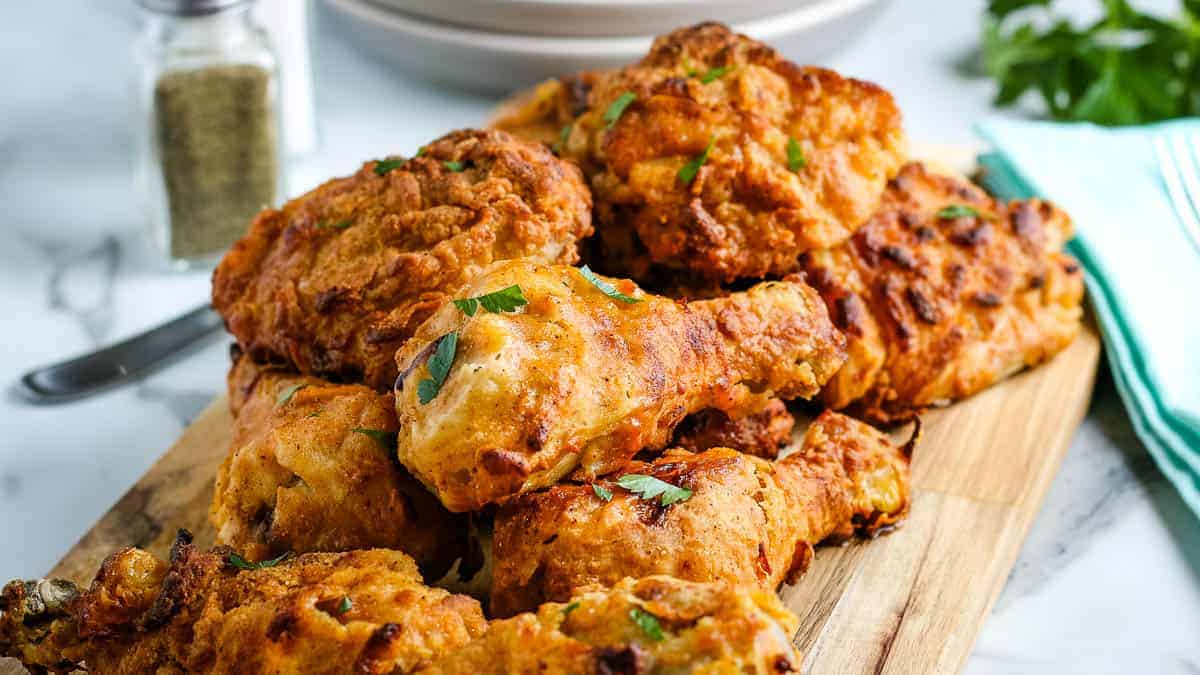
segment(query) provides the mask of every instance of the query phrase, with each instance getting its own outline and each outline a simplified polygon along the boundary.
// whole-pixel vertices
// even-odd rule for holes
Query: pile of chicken
[[[1082,287],[1078,264],[1061,251],[1072,230],[1068,216],[1044,201],[998,202],[967,181],[906,160],[900,115],[890,95],[876,86],[784,60],[768,47],[715,24],[703,24],[659,37],[644,60],[620,70],[584,73],[543,84],[506,105],[490,130],[457,131],[423,146],[414,157],[376,160],[258,218],[215,271],[214,302],[238,343],[229,382],[235,437],[218,475],[211,513],[218,547],[202,552],[182,533],[167,563],[133,547],[111,555],[88,590],[61,579],[10,583],[0,598],[0,650],[35,671],[218,673],[554,673],[793,672],[802,662],[791,641],[798,624],[773,593],[804,570],[818,543],[874,534],[900,523],[910,506],[909,461],[917,434],[903,445],[866,423],[895,424],[972,394],[1065,348],[1080,327]],[[796,398],[823,406],[789,454]]]

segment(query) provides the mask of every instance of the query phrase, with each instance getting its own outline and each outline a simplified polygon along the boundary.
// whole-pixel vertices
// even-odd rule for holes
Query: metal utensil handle
[[[146,374],[164,363],[194,342],[223,326],[223,320],[210,306],[204,305],[166,323],[123,341],[91,353],[62,362],[35,369],[21,376],[16,388],[19,393],[33,403],[50,403],[71,400]]]

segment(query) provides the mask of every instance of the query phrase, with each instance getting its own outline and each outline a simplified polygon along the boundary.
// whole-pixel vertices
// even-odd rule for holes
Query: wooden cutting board
[[[786,604],[802,618],[796,643],[806,656],[805,673],[955,673],[960,670],[1014,562],[1024,538],[1088,404],[1100,353],[1100,341],[1089,324],[1072,346],[1046,365],[1019,375],[968,400],[926,415],[925,433],[913,459],[914,504],[911,514],[900,529],[875,541],[819,550],[807,574],[794,586],[782,589]],[[118,548],[136,544],[164,557],[178,527],[192,530],[200,545],[211,545],[214,534],[206,519],[216,469],[227,449],[231,420],[224,396],[214,401],[127,494],[68,552],[49,574],[87,583],[104,557]],[[23,672],[14,662],[0,663],[0,675]]]

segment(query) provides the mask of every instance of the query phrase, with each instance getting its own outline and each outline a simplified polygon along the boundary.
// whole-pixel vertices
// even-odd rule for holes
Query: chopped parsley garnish
[[[443,165],[448,171],[455,172],[462,172],[466,168],[464,162],[454,161],[444,161]]]
[[[228,564],[238,569],[247,570],[259,570],[273,567],[291,556],[291,552],[286,552],[275,558],[258,562],[250,562],[245,559],[236,553],[230,552],[227,557]]]
[[[568,140],[572,130],[572,124],[565,124],[559,132],[558,140],[550,147],[555,154],[560,154],[564,148],[567,141]]]
[[[321,412],[319,409],[318,411],[314,411],[305,416],[307,418],[315,418],[320,416]]]
[[[480,305],[487,311],[493,313],[512,312],[528,303],[523,295],[519,285],[514,285],[501,290],[470,298],[460,299],[454,299],[453,304],[469,317],[474,317]]]
[[[652,640],[658,642],[664,640],[664,635],[658,618],[638,607],[635,607],[630,610],[629,614],[631,618],[640,629]]]
[[[607,128],[611,129],[616,123],[629,105],[636,99],[636,95],[632,91],[627,91],[622,94],[609,106],[602,119],[607,123]]]
[[[316,229],[325,229],[329,228],[334,229],[345,229],[349,227],[353,224],[353,220],[349,219],[335,222],[321,222],[316,225]]]
[[[430,374],[429,378],[420,381],[418,387],[418,397],[421,404],[427,404],[437,396],[448,375],[456,353],[458,337],[457,332],[451,332],[440,338],[434,353],[427,362],[427,368]]]
[[[627,474],[622,476],[616,481],[619,486],[636,494],[642,499],[649,500],[659,498],[661,506],[666,506],[686,500],[692,496],[693,490],[676,486],[649,475],[635,474]]]
[[[980,217],[981,214],[973,207],[967,205],[955,204],[943,208],[937,212],[937,217],[941,219],[954,219],[964,217]]]
[[[611,501],[613,494],[610,490],[598,484],[593,483],[591,487],[596,496],[606,502]]]
[[[280,407],[288,403],[298,391],[305,388],[310,385],[300,383],[288,387],[277,396],[276,403],[276,407]]]
[[[374,167],[375,174],[382,176],[394,169],[399,168],[405,164],[407,160],[400,158],[391,158],[377,161]]]
[[[611,284],[600,278],[591,271],[586,264],[579,269],[581,275],[599,290],[609,297],[627,303],[637,303],[642,301],[642,299],[627,295],[620,292]]]
[[[339,604],[336,609],[338,615],[343,614],[349,611],[353,608],[353,604],[349,596],[343,596]]]
[[[580,606],[580,601],[572,601],[562,610],[563,620],[568,616]]]
[[[807,162],[802,149],[795,138],[789,137],[787,145],[787,151],[788,167],[790,171],[796,172],[805,167]]]
[[[678,171],[677,176],[680,181],[686,185],[691,184],[700,169],[705,163],[715,143],[715,137],[713,137],[703,151],[698,155],[687,163]]]
[[[734,68],[731,66],[723,66],[725,67],[714,68],[709,70],[700,77],[700,81],[704,84],[708,84],[722,77]]]
[[[684,56],[682,62],[685,72],[688,77],[694,77],[699,73],[692,65],[690,58]]]
[[[395,450],[397,442],[397,433],[378,429],[355,427],[351,432],[362,434],[371,437],[383,448],[389,450]]]

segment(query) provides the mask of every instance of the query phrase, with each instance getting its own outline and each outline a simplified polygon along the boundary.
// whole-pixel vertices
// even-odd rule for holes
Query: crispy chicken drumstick
[[[507,496],[551,485],[573,471],[588,479],[616,470],[642,448],[662,448],[686,414],[712,407],[738,416],[759,411],[774,397],[812,396],[843,361],[843,338],[830,323],[823,303],[813,290],[797,280],[771,282],[716,300],[687,303],[646,295],[628,281],[589,281],[580,269],[521,261],[498,262],[458,292],[461,297],[475,297],[518,285],[528,304],[509,312],[478,311],[471,317],[451,303],[438,310],[397,354],[401,375],[397,381],[396,402],[400,425],[398,457],[452,511],[475,510]]]
[[[770,591],[805,569],[815,545],[826,539],[842,540],[856,533],[870,535],[904,517],[910,501],[908,461],[914,441],[897,448],[880,431],[828,410],[809,427],[800,450],[775,463],[719,447],[696,454],[672,449],[651,463],[632,462],[619,473],[589,485],[562,485],[512,498],[500,507],[495,523],[493,550],[494,562],[491,611],[500,617],[536,606],[541,602],[566,600],[574,587],[590,584],[610,585],[625,576],[665,574],[696,581],[718,581]],[[682,500],[663,506],[661,499],[645,498],[620,485],[630,476],[647,476],[690,492]]]

